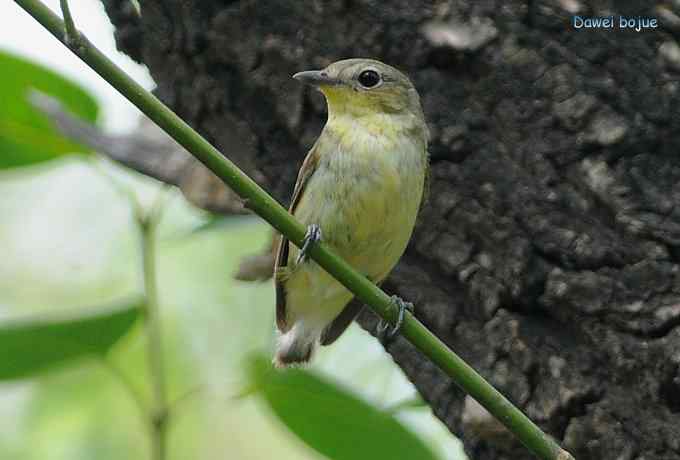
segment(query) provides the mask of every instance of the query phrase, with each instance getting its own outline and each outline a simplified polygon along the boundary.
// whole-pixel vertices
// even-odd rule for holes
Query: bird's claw
[[[296,265],[300,264],[304,262],[308,259],[307,253],[311,245],[318,242],[322,240],[322,235],[321,230],[319,226],[315,224],[312,224],[307,227],[307,230],[303,242],[303,244],[297,256],[296,261]]]
[[[405,311],[414,312],[414,304],[405,301],[394,294],[391,298],[393,304],[398,310],[398,314],[396,323],[393,328],[389,331],[390,323],[384,320],[381,320],[377,327],[377,333],[378,337],[383,343],[388,344],[394,339],[399,332],[403,323],[405,315]]]

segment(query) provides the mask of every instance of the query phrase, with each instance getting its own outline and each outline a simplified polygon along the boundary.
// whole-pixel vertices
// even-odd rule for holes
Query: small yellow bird
[[[391,66],[372,59],[349,59],[336,62],[321,71],[306,71],[295,74],[293,78],[316,87],[325,95],[328,108],[328,118],[325,127],[304,161],[298,176],[289,211],[308,228],[302,251],[283,237],[279,246],[275,264],[277,324],[279,335],[274,364],[280,367],[309,361],[317,344],[328,345],[337,339],[357,315],[361,307],[349,303],[354,295],[305,255],[307,248],[321,238],[352,266],[377,284],[385,279],[404,252],[412,233],[423,196],[428,166],[427,144],[429,136],[417,91],[405,75]],[[393,301],[400,310],[399,318],[403,319],[404,309],[413,306],[394,296]],[[398,321],[390,336],[398,331],[402,321]]]

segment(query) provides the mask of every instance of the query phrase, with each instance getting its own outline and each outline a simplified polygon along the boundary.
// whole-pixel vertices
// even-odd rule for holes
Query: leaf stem
[[[79,39],[80,45],[74,52],[87,64],[214,173],[247,202],[249,208],[268,222],[300,248],[306,231],[303,226],[257,184],[159,100],[129,77],[81,34]],[[559,446],[553,438],[546,434],[431,332],[411,314],[407,313],[401,330],[403,336],[450,377],[460,387],[474,398],[509,429],[532,452],[541,460],[566,460],[574,458]],[[313,244],[308,255],[380,316],[394,323],[398,313],[387,294],[356,271],[325,244]],[[59,40],[69,46],[64,37],[64,22],[39,0],[15,0],[15,2],[40,23]],[[146,257],[154,255],[152,250]]]

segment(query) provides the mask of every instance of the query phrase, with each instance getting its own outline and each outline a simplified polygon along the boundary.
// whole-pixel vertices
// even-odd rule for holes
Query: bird
[[[345,331],[363,307],[359,302],[351,302],[354,295],[306,255],[311,246],[321,240],[339,254],[344,260],[374,283],[382,282],[401,258],[410,240],[425,193],[429,162],[427,147],[429,135],[418,92],[407,76],[396,68],[374,59],[354,58],[334,62],[323,69],[298,72],[293,78],[320,91],[326,99],[327,120],[318,138],[309,151],[298,174],[289,210],[308,229],[300,250],[282,235],[274,263],[276,299],[276,321],[278,336],[273,363],[277,368],[308,364],[318,345],[330,345]],[[398,332],[406,309],[412,310],[413,305],[394,295],[391,300],[399,311],[398,320],[387,336],[391,338]]]

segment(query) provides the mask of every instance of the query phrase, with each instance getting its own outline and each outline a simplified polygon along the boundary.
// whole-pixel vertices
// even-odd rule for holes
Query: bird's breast
[[[423,193],[424,176],[427,163],[424,141],[410,136],[396,133],[378,134],[354,126],[353,130],[325,130],[317,145],[320,152],[319,164],[296,211],[296,216],[306,223],[318,223],[322,228],[324,240],[334,247],[351,263],[370,275],[376,271],[375,277],[392,266],[401,255],[410,237]]]

